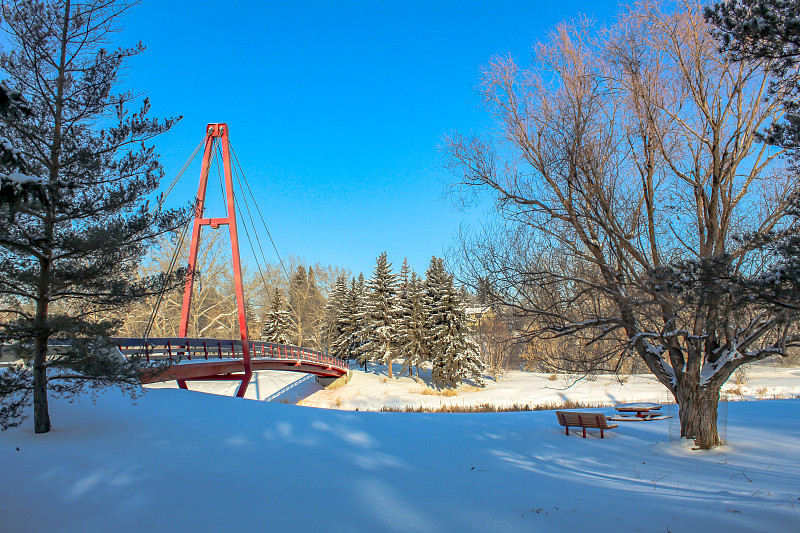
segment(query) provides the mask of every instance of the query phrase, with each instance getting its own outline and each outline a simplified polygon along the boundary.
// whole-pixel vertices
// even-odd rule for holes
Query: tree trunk
[[[44,252],[45,258],[41,259],[36,299],[37,305],[35,323],[37,328],[34,344],[33,393],[35,433],[48,433],[51,427],[47,394],[47,371],[46,362],[49,336],[48,319],[50,296],[50,278],[52,250],[50,249],[54,234],[54,216],[52,204],[48,202],[46,214],[43,223],[43,239],[46,246]],[[64,89],[66,82],[66,54],[70,17],[71,1],[67,0],[65,5],[60,43],[61,47],[56,88],[54,118],[54,135],[50,150],[49,182],[55,183],[59,178],[62,137],[61,131],[64,95]]]
[[[692,438],[700,449],[709,449],[722,443],[718,433],[717,419],[719,396],[719,388],[710,388],[702,387],[695,383],[679,383],[676,394],[676,399],[679,406],[679,416],[681,428],[681,438]]]
[[[33,376],[33,397],[35,433],[46,433],[50,431],[51,427],[49,412],[47,392],[47,372],[46,367],[47,341],[42,345],[39,338],[36,339],[35,346]]]
[[[51,428],[49,413],[47,393],[47,370],[46,363],[49,334],[47,328],[49,276],[50,270],[50,260],[41,260],[40,265],[40,276],[37,298],[36,322],[37,328],[34,344],[33,387],[34,419],[35,433],[48,433]]]

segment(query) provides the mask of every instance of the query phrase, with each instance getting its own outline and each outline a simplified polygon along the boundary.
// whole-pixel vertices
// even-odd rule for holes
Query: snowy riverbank
[[[431,388],[430,371],[423,369],[420,380],[406,376],[396,377],[401,367],[395,364],[395,378],[388,378],[385,366],[369,365],[367,373],[360,367],[352,367],[353,377],[346,386],[327,390],[316,383],[311,376],[289,372],[258,371],[248,389],[247,398],[276,401],[307,406],[348,410],[380,410],[385,407],[391,408],[422,407],[434,409],[449,405],[494,405],[500,407],[512,405],[545,406],[561,405],[566,402],[591,405],[611,405],[637,401],[668,403],[674,401],[665,388],[650,375],[635,375],[625,376],[601,375],[589,380],[563,374],[547,374],[527,372],[511,372],[504,374],[497,380],[488,377],[484,387],[477,387],[467,382],[454,391],[437,391]],[[787,399],[800,397],[800,368],[785,368],[763,364],[749,366],[744,377],[738,384],[733,377],[723,388],[724,396],[731,400],[756,399]],[[218,381],[214,382],[190,382],[190,388],[199,391],[232,396],[238,386],[236,382]],[[176,388],[175,381],[152,386],[160,388]]]

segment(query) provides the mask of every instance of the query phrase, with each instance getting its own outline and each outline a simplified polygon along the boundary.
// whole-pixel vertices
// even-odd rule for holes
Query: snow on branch
[[[666,350],[663,346],[656,346],[649,339],[654,339],[661,338],[661,335],[653,332],[638,332],[630,339],[629,343],[632,349],[639,343],[643,348],[646,354],[658,361],[661,369],[666,375],[670,383],[674,388],[677,384],[677,377],[673,368],[663,356]]]
[[[734,340],[730,347],[718,358],[711,362],[707,360],[703,363],[700,374],[700,385],[705,386],[717,373],[721,369],[730,362],[745,358],[744,355],[739,352],[737,343]]]
[[[41,185],[47,182],[43,178],[32,176],[17,172],[13,172],[9,174],[0,174],[0,182],[8,182],[12,185],[18,187],[27,184],[32,184]],[[2,143],[4,139],[0,139],[0,143]]]

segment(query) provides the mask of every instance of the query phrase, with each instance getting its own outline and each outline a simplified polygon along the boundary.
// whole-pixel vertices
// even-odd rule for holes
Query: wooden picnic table
[[[662,404],[642,402],[643,403],[636,403],[620,404],[615,407],[616,411],[623,413],[635,413],[635,416],[641,418],[648,418],[652,411],[657,411],[662,408]]]

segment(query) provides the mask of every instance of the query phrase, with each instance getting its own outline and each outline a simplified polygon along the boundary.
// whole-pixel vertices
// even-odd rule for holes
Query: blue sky
[[[486,217],[480,208],[460,211],[445,193],[451,180],[439,151],[443,134],[453,131],[476,132],[492,126],[474,91],[481,67],[495,54],[510,54],[527,63],[532,44],[560,21],[584,13],[600,21],[611,21],[619,3],[590,1],[550,2],[526,1],[372,2],[170,2],[144,0],[122,19],[124,29],[115,39],[127,45],[141,40],[148,50],[130,61],[123,82],[150,97],[153,116],[183,115],[185,119],[155,142],[170,181],[202,138],[207,122],[228,122],[233,144],[281,254],[341,266],[370,275],[377,255],[385,249],[397,269],[405,256],[415,270],[423,274],[432,255],[441,256],[449,248],[461,222],[475,225]],[[170,202],[189,202],[196,192],[199,169],[195,164],[170,197]],[[269,261],[277,260],[271,248],[266,250]],[[242,235],[244,254],[249,255]]]

